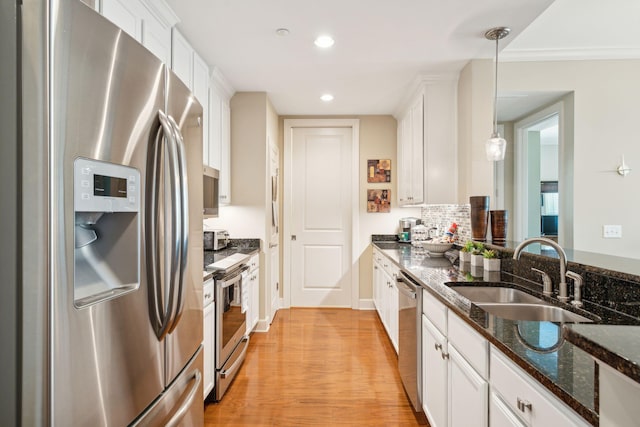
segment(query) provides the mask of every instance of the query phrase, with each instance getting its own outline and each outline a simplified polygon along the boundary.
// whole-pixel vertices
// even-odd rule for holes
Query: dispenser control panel
[[[140,208],[140,173],[136,168],[84,158],[77,158],[74,162],[74,211],[79,212],[138,212]]]

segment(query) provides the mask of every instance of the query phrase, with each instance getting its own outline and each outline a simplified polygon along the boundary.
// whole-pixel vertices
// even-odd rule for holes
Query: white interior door
[[[291,171],[290,180],[291,196],[290,237],[290,270],[291,305],[313,307],[351,307],[352,287],[351,273],[352,203],[352,128],[304,128],[292,128],[291,136]]]

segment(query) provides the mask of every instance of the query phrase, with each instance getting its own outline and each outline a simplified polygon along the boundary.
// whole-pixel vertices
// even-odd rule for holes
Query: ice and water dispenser
[[[114,298],[138,288],[140,280],[140,241],[141,237],[140,192],[140,174],[137,169],[126,166],[78,157],[74,163],[74,213],[75,217],[74,238],[74,305],[79,308],[105,300]]]

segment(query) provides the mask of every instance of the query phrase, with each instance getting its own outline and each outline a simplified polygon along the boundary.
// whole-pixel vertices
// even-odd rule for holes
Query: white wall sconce
[[[626,164],[624,155],[622,155],[622,160],[621,164],[617,169],[617,173],[623,177],[625,177],[630,173],[632,169]]]

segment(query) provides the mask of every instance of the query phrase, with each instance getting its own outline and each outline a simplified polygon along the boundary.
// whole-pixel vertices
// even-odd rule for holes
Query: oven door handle
[[[248,270],[249,266],[245,264],[240,267],[236,274],[235,274],[229,278],[223,278],[216,281],[218,284],[219,282],[222,289],[227,288],[241,281],[243,272]]]
[[[249,340],[249,336],[244,336],[238,345],[238,346],[242,345],[243,347],[242,351],[233,364],[229,368],[222,370],[220,374],[223,379],[228,377],[232,377],[243,362],[245,358],[248,348]]]

